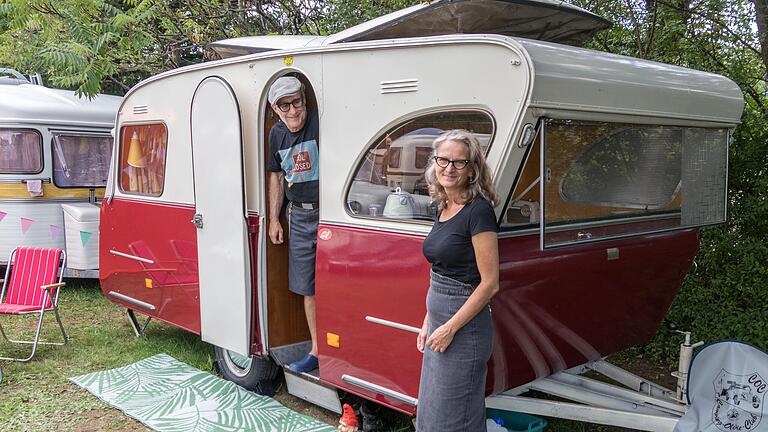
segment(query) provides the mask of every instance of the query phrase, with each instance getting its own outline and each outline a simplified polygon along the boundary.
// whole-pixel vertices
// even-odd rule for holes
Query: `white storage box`
[[[83,203],[79,204],[61,204],[63,211],[67,258],[67,268],[82,270],[98,269],[99,265],[98,249],[99,233],[99,206]]]

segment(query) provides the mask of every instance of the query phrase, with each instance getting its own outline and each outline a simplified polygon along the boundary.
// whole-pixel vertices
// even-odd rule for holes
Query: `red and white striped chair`
[[[0,333],[8,342],[22,344],[32,344],[32,353],[27,358],[0,357],[0,360],[13,360],[23,362],[31,361],[39,344],[52,345],[63,345],[69,342],[58,311],[58,300],[60,288],[66,284],[62,281],[63,273],[66,262],[66,254],[63,250],[55,249],[17,247],[11,252],[5,274],[2,291],[0,291],[0,315],[16,315],[39,314],[34,340],[15,340],[8,338],[4,330],[0,324]],[[41,328],[45,312],[53,312],[55,316],[63,337],[63,342],[41,341],[40,336]]]

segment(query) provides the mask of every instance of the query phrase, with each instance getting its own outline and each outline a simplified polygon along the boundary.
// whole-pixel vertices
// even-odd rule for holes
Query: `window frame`
[[[540,166],[539,170],[540,180],[539,198],[540,202],[540,217],[538,229],[540,248],[542,250],[574,246],[610,240],[617,240],[668,232],[694,229],[726,223],[729,219],[728,206],[728,198],[729,150],[732,139],[733,129],[725,126],[719,127],[714,127],[675,125],[665,125],[671,127],[705,129],[717,129],[724,130],[726,134],[725,151],[725,163],[724,202],[725,208],[723,220],[703,224],[687,225],[680,224],[674,227],[645,230],[602,236],[593,239],[590,237],[579,240],[562,241],[548,244],[545,240],[546,233],[556,233],[596,227],[607,227],[625,224],[651,222],[681,217],[682,208],[677,212],[658,212],[646,215],[639,215],[623,217],[619,216],[592,220],[585,220],[547,227],[546,222],[546,181],[542,181],[546,168],[546,153],[547,145],[546,132],[547,120],[559,121],[564,119],[556,119],[543,117],[539,119],[541,126]],[[628,125],[653,127],[658,125],[649,123],[633,123],[623,122]],[[597,121],[599,123],[615,124],[621,122]],[[553,186],[560,192],[561,182]],[[570,119],[575,122],[586,122],[581,120]],[[681,170],[681,183],[684,174]],[[590,148],[594,142],[584,149]],[[678,192],[682,185],[678,185]]]
[[[31,132],[35,133],[38,137],[38,144],[40,160],[40,170],[36,171],[10,171],[0,170],[0,175],[11,175],[15,174],[24,175],[36,175],[42,173],[45,169],[45,158],[44,151],[43,138],[42,133],[38,130],[34,128],[14,127],[0,127],[0,131],[5,130]]]
[[[117,137],[118,144],[117,149],[113,149],[114,155],[117,159],[116,163],[115,182],[118,189],[122,194],[143,197],[150,197],[157,198],[162,196],[165,190],[168,157],[169,135],[169,129],[167,123],[162,120],[148,120],[150,121],[132,122],[128,122],[121,124]],[[124,190],[122,186],[121,174],[122,170],[123,132],[126,127],[147,126],[152,126],[154,125],[161,125],[165,131],[165,147],[163,157],[164,163],[163,180],[160,192],[157,194],[142,193]]]
[[[114,153],[115,149],[114,137],[108,132],[73,131],[65,130],[51,130],[51,143],[50,141],[52,170],[51,173],[51,181],[57,188],[62,189],[103,189],[107,187],[108,179],[103,186],[84,186],[80,185],[74,186],[62,186],[56,183],[55,170],[55,157],[56,159],[54,148],[56,134],[60,135],[82,137],[104,137],[112,140],[112,153]],[[109,176],[109,165],[107,168],[107,176]],[[107,160],[111,163],[112,157]]]
[[[385,136],[399,129],[408,123],[420,118],[439,114],[462,113],[476,113],[484,115],[491,124],[491,131],[485,153],[486,158],[492,147],[498,131],[498,124],[492,113],[488,110],[477,107],[462,107],[460,108],[448,108],[410,113],[391,122],[384,128],[380,129],[369,141],[355,159],[349,172],[342,197],[344,211],[349,217],[365,221],[375,221],[387,223],[391,222],[429,226],[433,225],[434,221],[411,219],[386,218],[382,216],[373,216],[353,213],[348,204],[348,199],[357,174],[371,150],[375,149]],[[387,167],[390,158],[385,158]]]

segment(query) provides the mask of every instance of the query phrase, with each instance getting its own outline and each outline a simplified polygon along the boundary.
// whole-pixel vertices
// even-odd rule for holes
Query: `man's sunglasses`
[[[468,160],[452,160],[438,156],[434,156],[433,158],[436,164],[442,168],[447,168],[449,164],[453,164],[453,167],[458,170],[462,170],[472,161]]]
[[[276,104],[278,108],[281,112],[288,112],[292,106],[297,109],[302,107],[305,106],[305,102],[304,98],[298,98],[289,102],[285,102]]]

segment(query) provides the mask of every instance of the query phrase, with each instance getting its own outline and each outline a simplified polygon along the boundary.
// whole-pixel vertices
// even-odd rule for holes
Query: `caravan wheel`
[[[275,378],[277,377],[279,369],[275,363],[269,358],[253,357],[248,358],[237,353],[219,347],[215,347],[215,351],[216,359],[219,371],[224,378],[237,384],[247,389],[262,394],[272,396],[275,391]]]

